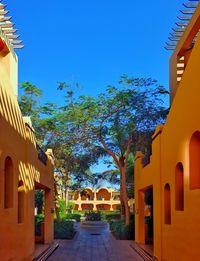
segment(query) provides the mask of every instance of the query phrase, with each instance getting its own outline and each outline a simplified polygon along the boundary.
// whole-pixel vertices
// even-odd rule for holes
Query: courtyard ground
[[[77,233],[73,240],[58,240],[59,247],[48,259],[48,261],[109,261],[141,261],[143,260],[134,250],[131,246],[131,241],[125,240],[116,240],[110,233],[108,227],[97,227],[85,226],[77,229]]]

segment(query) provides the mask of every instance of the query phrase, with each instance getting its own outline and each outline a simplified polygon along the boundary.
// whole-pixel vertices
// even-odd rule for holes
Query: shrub
[[[85,212],[85,216],[87,221],[100,221],[101,219],[101,213],[99,212],[88,211],[90,212]]]
[[[59,239],[72,239],[75,233],[74,226],[74,225],[73,221],[66,220],[66,218],[62,218],[60,223],[59,224],[55,218],[54,221],[54,238]],[[41,223],[45,222],[44,221],[44,215],[40,214],[35,216],[35,235],[37,236],[41,235]],[[76,215],[79,216],[81,215]],[[73,219],[75,219],[74,217]],[[77,218],[78,220],[78,217]],[[80,220],[80,217],[79,218]]]
[[[57,239],[72,239],[75,233],[73,221],[67,221],[63,219],[62,219],[60,223],[57,222],[57,220],[54,220],[54,238]]]
[[[73,210],[75,206],[75,203],[72,201],[68,201],[67,209],[67,213],[72,213]]]
[[[35,215],[35,234],[36,236],[40,236],[41,234],[41,223],[45,222],[44,221],[44,215],[42,214],[38,214],[40,215]]]
[[[59,210],[60,216],[61,218],[66,215],[66,201],[61,199],[60,198],[58,202],[59,204]]]
[[[39,215],[35,215],[35,224],[44,222],[44,215],[42,214],[37,214]]]
[[[123,220],[114,221],[110,221],[110,229],[113,234],[117,239],[126,240],[130,240],[134,239],[135,231],[135,222],[134,215],[131,215],[130,222],[129,226],[128,224],[127,226]]]
[[[66,214],[65,218],[68,219],[74,219],[78,222],[80,222],[81,214],[74,214],[70,213],[72,214]]]
[[[113,220],[120,220],[120,213],[108,213],[110,214],[105,214],[104,217],[105,220],[109,222]]]
[[[37,213],[40,214],[43,212],[44,202],[44,191],[40,190],[36,190],[35,193],[35,206],[37,210]]]

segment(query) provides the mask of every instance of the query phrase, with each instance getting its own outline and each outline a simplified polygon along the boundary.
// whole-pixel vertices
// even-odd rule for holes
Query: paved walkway
[[[130,246],[131,242],[127,240],[128,241],[118,240],[114,239],[110,233],[107,227],[106,228],[90,227],[83,227],[78,230],[77,234],[73,240],[58,240],[60,247],[49,257],[48,261],[109,261],[144,261]]]

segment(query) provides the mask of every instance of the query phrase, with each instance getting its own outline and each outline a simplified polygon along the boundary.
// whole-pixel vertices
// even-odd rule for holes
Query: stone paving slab
[[[109,261],[144,261],[130,246],[131,241],[116,240],[110,233],[107,227],[101,228],[103,227],[90,227],[81,227],[77,233],[77,234],[73,240],[58,240],[59,247],[53,254],[53,255],[48,258],[48,261]]]

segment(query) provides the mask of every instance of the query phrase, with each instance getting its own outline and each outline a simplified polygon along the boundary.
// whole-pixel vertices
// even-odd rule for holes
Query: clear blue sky
[[[168,88],[168,64],[171,53],[167,51],[163,48],[178,14],[183,0],[159,0],[155,1],[113,0],[59,0],[55,1],[49,0],[37,1],[19,0],[15,1],[11,0],[5,0],[15,23],[24,42],[25,46],[23,50],[18,51],[19,61],[19,82],[29,81],[42,89],[45,96],[45,100],[51,100],[62,103],[61,97],[56,92],[57,81],[77,81],[83,87],[80,94],[95,95],[104,90],[108,84],[114,85],[118,80],[120,75],[125,74],[136,77],[153,77]],[[102,164],[98,165],[102,168]]]
[[[55,1],[49,0],[38,1],[16,0],[18,1],[5,0],[13,18],[12,20],[18,28],[25,45],[25,49],[18,51],[19,61],[19,82],[25,81],[29,81],[43,89],[46,99],[60,102],[59,96],[54,94],[58,81],[75,81],[80,83],[83,87],[81,94],[97,94],[109,84],[114,84],[119,78],[119,76],[125,73],[131,76],[150,76],[158,79],[160,83],[168,87],[168,62],[170,54],[163,47],[183,1],[177,0],[138,1],[130,0],[59,0]]]

